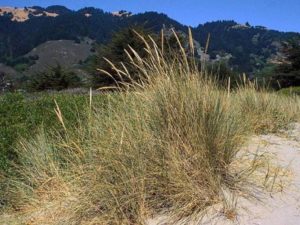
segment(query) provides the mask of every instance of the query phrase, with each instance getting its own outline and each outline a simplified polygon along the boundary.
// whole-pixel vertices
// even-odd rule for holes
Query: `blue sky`
[[[217,20],[228,19],[236,20],[237,22],[244,23],[248,21],[251,25],[262,25],[266,27],[283,31],[295,31],[300,32],[300,0],[0,0],[0,6],[17,6],[19,7],[37,5],[42,6],[57,5],[63,5],[73,9],[78,9],[87,6],[93,6],[108,11],[115,11],[123,9],[130,11],[134,13],[149,11],[153,11],[162,12],[184,24],[194,26],[196,26],[200,23]]]

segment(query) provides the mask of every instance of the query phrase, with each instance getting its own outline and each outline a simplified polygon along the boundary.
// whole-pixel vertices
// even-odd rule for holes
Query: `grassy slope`
[[[38,54],[39,58],[33,66],[31,66],[27,72],[27,74],[32,74],[36,72],[45,70],[50,66],[54,66],[58,63],[67,67],[71,67],[80,62],[78,61],[83,61],[92,54],[90,50],[91,48],[91,42],[90,38],[85,40],[78,44],[71,40],[65,40],[49,41],[42,44],[33,49],[30,53],[26,54],[26,56],[33,56]]]
[[[86,39],[81,41],[81,43],[76,43],[71,40],[63,40],[49,41],[42,44],[32,50],[27,54],[23,56],[26,57],[39,55],[39,59],[35,61],[34,65],[30,66],[26,64],[19,64],[15,66],[20,67],[25,66],[25,72],[19,72],[14,68],[7,66],[3,64],[0,64],[0,72],[4,72],[6,75],[6,80],[10,80],[18,83],[20,78],[24,75],[31,76],[38,72],[46,70],[50,67],[59,64],[76,71],[79,75],[86,76],[85,72],[75,67],[79,62],[83,62],[85,60],[94,53],[91,52],[92,44],[92,40]]]

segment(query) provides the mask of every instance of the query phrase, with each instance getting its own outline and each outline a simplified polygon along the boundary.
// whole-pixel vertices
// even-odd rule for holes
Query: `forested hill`
[[[209,53],[213,59],[217,54],[222,55],[230,53],[232,57],[230,60],[232,65],[238,66],[240,71],[247,72],[263,68],[267,62],[271,60],[274,61],[279,57],[281,57],[279,51],[281,48],[281,42],[300,37],[300,33],[290,32],[281,32],[267,29],[266,27],[260,26],[252,26],[248,23],[244,24],[239,24],[233,21],[217,21],[200,25],[194,29],[194,38],[202,43],[202,46],[210,32],[211,36],[209,47]]]
[[[100,9],[90,8],[86,8],[76,11],[72,11],[60,6],[44,8],[32,7],[42,12],[50,12],[59,14],[55,17],[43,16],[37,16],[29,15],[29,19],[23,22],[16,21],[12,21],[13,15],[9,14],[0,17],[0,59],[2,62],[6,58],[16,57],[25,54],[38,45],[48,40],[71,39],[76,40],[81,37],[88,37],[96,40],[101,43],[108,41],[112,33],[123,27],[136,24],[142,24],[149,28],[157,30],[161,29],[162,24],[171,25],[175,26],[178,29],[184,29],[184,26],[162,14],[154,13],[151,12],[147,13],[130,16],[114,15],[111,13],[106,13]]]
[[[116,13],[107,13],[100,9],[92,8],[84,8],[77,11],[73,11],[61,6],[52,6],[47,8],[35,7],[30,7],[22,9],[14,8],[9,9],[0,7],[0,62],[6,63],[13,59],[23,55],[27,53],[38,45],[50,40],[58,40],[62,39],[79,41],[83,36],[95,40],[99,43],[103,43],[109,40],[113,32],[125,27],[132,25],[142,25],[146,28],[149,28],[158,33],[163,26],[170,27],[174,27],[176,30],[187,31],[187,26],[181,24],[165,15],[154,12],[149,12],[133,15],[130,13],[123,11]],[[193,28],[194,38],[199,42],[201,46],[205,46],[208,34],[211,34],[209,53],[212,59],[223,57],[227,58],[232,66],[241,71],[250,72],[260,68],[264,66],[270,58],[275,58],[280,46],[280,42],[298,36],[298,33],[286,33],[277,31],[269,30],[263,27],[254,27],[249,24],[241,25],[233,21],[218,21],[209,23]]]

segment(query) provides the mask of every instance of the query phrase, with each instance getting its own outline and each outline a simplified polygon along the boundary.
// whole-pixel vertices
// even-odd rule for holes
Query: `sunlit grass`
[[[148,58],[142,60],[132,48],[132,63],[144,79],[138,82],[126,83],[118,83],[121,93],[108,95],[106,104],[101,107],[86,107],[88,120],[73,127],[66,128],[59,132],[45,128],[33,140],[21,140],[18,150],[20,165],[16,165],[16,175],[8,179],[10,186],[7,190],[6,195],[11,205],[24,215],[24,221],[33,224],[143,224],[152,215],[166,211],[172,215],[175,220],[190,217],[194,217],[211,205],[224,201],[222,189],[238,190],[242,180],[258,167],[256,163],[252,163],[243,174],[231,171],[230,167],[241,147],[250,135],[263,132],[274,132],[297,120],[299,109],[299,99],[281,96],[263,91],[257,92],[254,85],[249,82],[234,90],[220,87],[215,80],[196,68],[182,49],[178,56],[171,59],[165,59],[156,43],[147,43]],[[63,127],[65,122],[58,105],[56,110]],[[130,76],[125,69],[117,71],[120,76]]]

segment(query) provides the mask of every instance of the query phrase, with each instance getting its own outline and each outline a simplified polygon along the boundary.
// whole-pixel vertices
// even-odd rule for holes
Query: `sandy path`
[[[262,202],[254,201],[249,201],[239,197],[237,204],[237,218],[235,221],[231,221],[225,218],[222,214],[217,212],[221,208],[216,205],[213,215],[208,216],[201,221],[203,222],[191,223],[179,223],[181,224],[198,225],[202,224],[208,225],[212,224],[223,225],[230,225],[234,224],[245,225],[300,225],[300,124],[295,124],[295,127],[284,135],[264,135],[254,138],[248,148],[251,150],[260,149],[274,155],[278,164],[283,167],[288,167],[292,175],[291,184],[284,188],[283,191],[271,195],[266,193],[263,196]],[[168,225],[173,223],[167,222],[167,217],[158,217],[148,221],[148,225],[157,225],[161,224]]]

